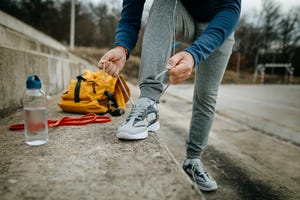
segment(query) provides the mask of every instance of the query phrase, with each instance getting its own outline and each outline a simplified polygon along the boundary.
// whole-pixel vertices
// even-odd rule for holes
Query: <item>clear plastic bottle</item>
[[[24,131],[25,137],[25,143],[29,145],[41,145],[47,143],[49,137],[48,134],[47,110],[46,110],[47,99],[45,92],[41,88],[41,81],[37,75],[30,75],[26,82],[26,90],[23,99],[24,116],[25,132]]]

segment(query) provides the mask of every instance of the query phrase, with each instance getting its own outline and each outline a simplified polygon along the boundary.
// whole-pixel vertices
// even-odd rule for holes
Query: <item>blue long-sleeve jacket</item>
[[[181,0],[182,3],[186,8],[194,19],[199,22],[209,22],[209,24],[205,31],[185,50],[192,54],[196,66],[205,59],[215,50],[220,47],[223,43],[235,29],[238,23],[241,7],[241,0]],[[128,50],[129,54],[135,46],[138,38],[138,34],[140,29],[142,16],[145,0],[123,0],[123,8],[121,13],[121,17],[115,36],[115,42],[114,46],[123,46]]]

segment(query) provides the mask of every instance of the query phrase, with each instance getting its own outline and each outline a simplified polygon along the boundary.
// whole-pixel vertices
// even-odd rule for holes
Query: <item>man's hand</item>
[[[112,76],[115,77],[120,73],[124,66],[126,61],[126,53],[121,47],[117,47],[110,50],[102,57],[98,63],[98,67],[100,70],[104,68],[105,66],[105,71]]]
[[[169,77],[169,81],[173,84],[177,84],[189,78],[192,72],[194,64],[194,60],[192,55],[189,53],[185,51],[181,51],[170,58],[168,62],[167,66]]]

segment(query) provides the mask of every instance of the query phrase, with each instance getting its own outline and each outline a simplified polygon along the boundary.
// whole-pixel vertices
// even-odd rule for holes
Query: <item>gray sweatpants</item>
[[[175,13],[175,24],[173,15],[174,13],[175,0],[154,0],[153,4],[151,8],[143,39],[140,71],[139,78],[141,93],[141,97],[147,97],[157,101],[163,89],[162,83],[153,78],[165,69],[167,62],[171,55],[173,38],[174,24],[176,27],[176,41],[180,38],[184,39],[184,43],[192,43],[204,31],[208,24],[198,23],[194,21],[179,0],[178,0]],[[231,54],[234,41],[233,33],[223,44],[221,47],[214,52],[204,61],[200,65],[195,67],[195,81],[193,103],[193,109],[190,127],[189,136],[186,142],[187,150],[187,158],[199,158],[202,152],[207,145],[208,137],[214,118],[216,101],[217,97],[218,89]]]

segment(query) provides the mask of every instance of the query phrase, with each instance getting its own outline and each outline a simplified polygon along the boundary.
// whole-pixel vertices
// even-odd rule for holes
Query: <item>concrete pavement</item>
[[[20,110],[6,118],[0,120],[0,200],[23,199],[108,199],[179,199],[204,199],[201,194],[183,171],[167,148],[157,137],[155,133],[151,133],[146,140],[136,141],[124,141],[116,139],[115,132],[128,113],[121,117],[115,117],[111,123],[93,124],[82,126],[66,126],[49,129],[49,142],[44,146],[32,147],[24,144],[23,131],[12,132],[8,130],[9,125],[23,121],[22,111]],[[71,116],[81,116],[77,115],[62,113],[56,104],[59,100],[59,95],[51,97],[48,105],[49,119],[58,119],[64,115]]]

